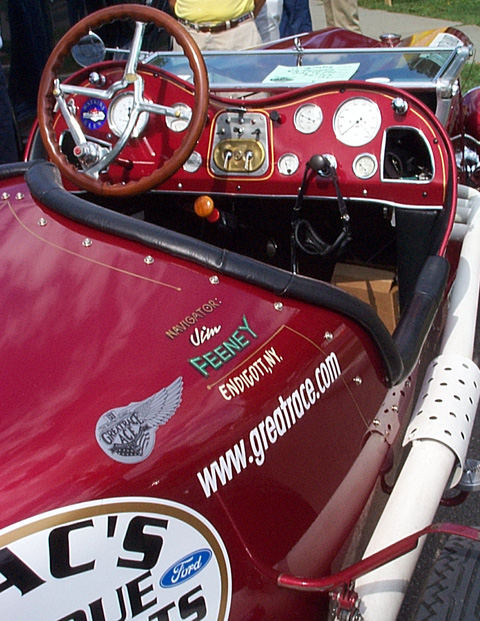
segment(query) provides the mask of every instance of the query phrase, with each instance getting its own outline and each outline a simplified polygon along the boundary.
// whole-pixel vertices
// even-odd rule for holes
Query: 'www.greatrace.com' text
[[[216,492],[219,486],[223,486],[233,479],[235,474],[239,474],[251,464],[262,465],[265,460],[267,450],[291,429],[312,407],[341,375],[341,369],[337,356],[332,352],[315,369],[313,379],[308,377],[286,398],[278,397],[279,405],[257,425],[250,432],[247,439],[242,439],[217,459],[196,474],[206,497]]]

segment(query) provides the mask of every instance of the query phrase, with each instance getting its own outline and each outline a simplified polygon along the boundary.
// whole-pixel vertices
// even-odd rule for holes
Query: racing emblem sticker
[[[216,530],[203,516],[186,506],[166,500],[127,497],[93,501],[67,507],[36,516],[0,531],[0,606],[2,621],[15,621],[41,618],[46,621],[147,621],[188,619],[222,621],[228,620],[231,601],[231,570],[226,549]]]
[[[107,118],[107,110],[106,106],[102,100],[97,98],[89,98],[84,104],[81,109],[81,118],[84,125],[90,130],[98,130],[103,126]]]
[[[103,451],[110,457],[118,462],[130,464],[138,463],[146,459],[151,453],[155,444],[156,432],[159,426],[164,425],[170,420],[177,410],[181,402],[183,387],[183,377],[178,377],[174,382],[153,395],[139,402],[133,402],[126,406],[118,407],[110,410],[101,415],[96,426],[96,440]]]

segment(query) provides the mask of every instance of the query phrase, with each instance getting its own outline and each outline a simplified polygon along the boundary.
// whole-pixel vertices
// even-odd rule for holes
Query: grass
[[[392,0],[392,6],[386,5],[384,0],[358,0],[359,6],[366,9],[387,11],[395,13],[417,15],[423,17],[432,17],[463,25],[480,25],[480,13],[478,0]],[[463,70],[460,79],[463,93],[476,86],[480,85],[480,63],[473,62],[468,64]]]
[[[480,25],[480,14],[478,0],[445,0],[441,1],[437,0],[392,0],[392,7],[386,6],[384,0],[359,0],[359,4],[362,8],[371,9],[384,10],[399,13],[410,14],[425,17],[433,17],[453,22],[459,22],[465,25]]]

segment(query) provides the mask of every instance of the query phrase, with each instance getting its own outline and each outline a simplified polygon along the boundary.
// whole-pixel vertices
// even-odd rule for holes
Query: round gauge
[[[194,150],[183,166],[184,170],[189,173],[193,173],[197,171],[200,167],[202,163],[202,158],[201,154]]]
[[[288,153],[281,156],[278,161],[278,169],[281,174],[289,176],[294,174],[298,170],[299,166],[299,159],[294,153]]]
[[[177,103],[172,106],[172,108],[175,112],[175,116],[166,116],[165,119],[168,128],[175,132],[180,132],[185,130],[188,126],[190,122],[192,114],[192,110],[187,104],[183,103]]]
[[[315,132],[320,126],[323,120],[323,114],[321,108],[317,105],[312,103],[308,103],[300,106],[296,111],[294,115],[294,127],[300,132],[304,134],[310,134]]]
[[[381,125],[381,114],[378,105],[370,99],[362,97],[348,99],[339,106],[335,114],[333,122],[333,128],[338,139],[344,144],[348,146],[361,146],[366,144],[372,140],[377,134]]]
[[[372,177],[377,170],[378,166],[376,158],[372,154],[365,153],[357,156],[354,161],[352,167],[355,174],[358,178],[363,179],[368,179]]]
[[[108,119],[109,125],[113,133],[117,136],[121,136],[125,129],[130,118],[130,114],[133,107],[134,97],[133,93],[124,93],[115,98],[111,103],[108,110]],[[140,135],[145,128],[148,122],[149,116],[149,112],[143,112],[139,115],[131,136],[135,138]]]

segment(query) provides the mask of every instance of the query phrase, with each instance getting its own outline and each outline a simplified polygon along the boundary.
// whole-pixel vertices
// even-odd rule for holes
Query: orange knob
[[[202,195],[195,200],[194,206],[194,210],[197,216],[202,218],[206,218],[211,215],[214,209],[214,203],[212,199],[208,196]]]
[[[202,218],[206,218],[211,223],[217,222],[220,217],[220,212],[215,208],[213,200],[209,196],[203,195],[195,200],[194,206],[194,210],[197,216]]]

